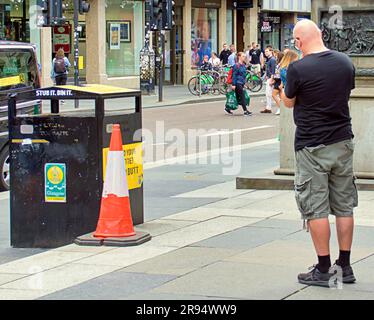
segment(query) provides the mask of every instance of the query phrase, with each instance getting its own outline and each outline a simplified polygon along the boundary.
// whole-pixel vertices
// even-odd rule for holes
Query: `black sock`
[[[328,256],[318,256],[318,263],[317,267],[320,272],[324,273],[328,272],[330,267],[331,267],[331,262],[330,255],[326,255]]]
[[[342,267],[349,266],[350,264],[350,255],[351,251],[348,251],[340,250],[339,258],[337,264]]]

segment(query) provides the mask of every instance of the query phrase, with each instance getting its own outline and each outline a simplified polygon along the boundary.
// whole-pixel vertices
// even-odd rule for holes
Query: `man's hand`
[[[232,85],[232,90],[235,90],[236,88],[236,86]]]
[[[284,91],[283,84],[282,84],[280,88],[280,95],[281,99],[284,103],[284,105],[288,108],[293,108],[295,106],[296,98],[297,97],[295,97],[291,99],[287,97]]]

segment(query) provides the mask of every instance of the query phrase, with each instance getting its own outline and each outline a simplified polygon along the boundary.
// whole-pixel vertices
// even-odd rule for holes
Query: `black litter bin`
[[[41,89],[27,93],[9,96],[9,125],[11,185],[10,196],[11,230],[11,243],[12,247],[35,248],[52,248],[72,243],[76,237],[95,230],[99,215],[106,153],[109,146],[112,124],[120,124],[124,146],[126,162],[130,164],[127,168],[132,216],[134,224],[140,224],[144,222],[143,205],[143,170],[141,160],[141,134],[137,134],[139,140],[134,141],[134,133],[142,127],[141,91],[98,85],[90,85],[85,87],[69,86],[60,86]],[[51,100],[51,113],[38,115],[16,115],[16,99],[34,99]],[[105,100],[132,97],[135,101],[135,110],[110,111],[104,110]],[[90,110],[79,110],[59,112],[59,100],[92,100],[94,107]]]

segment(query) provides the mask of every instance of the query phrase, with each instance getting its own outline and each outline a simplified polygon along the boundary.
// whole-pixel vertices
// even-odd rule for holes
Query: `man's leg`
[[[322,218],[324,219],[319,219],[309,220],[308,223],[311,235],[317,255],[320,256],[325,256],[330,255],[330,245],[329,245],[331,233],[330,230],[330,226],[328,218]]]
[[[329,282],[332,275],[329,271],[331,266],[330,251],[330,246],[329,244],[331,232],[328,217],[330,212],[328,174],[330,168],[329,163],[325,161],[324,151],[325,147],[321,145],[320,147],[314,149],[308,148],[296,152],[295,190],[297,203],[303,219],[308,221],[308,225],[318,258],[318,263],[312,271],[298,275],[299,282],[303,284],[329,287]]]
[[[273,94],[273,87],[271,84],[272,79],[268,79],[266,83],[266,105],[265,109],[260,112],[263,113],[271,113],[272,106]]]
[[[272,108],[272,101],[273,97],[272,96],[273,90],[273,86],[271,84],[272,79],[268,79],[266,85],[266,97],[267,103],[266,108],[267,110],[271,110]]]
[[[341,251],[351,251],[352,244],[353,240],[354,220],[354,217],[337,217],[336,220],[336,226],[338,239],[339,247]]]
[[[350,259],[353,236],[354,222],[353,211],[358,203],[358,197],[353,170],[353,162],[354,144],[350,139],[333,145],[333,151],[337,159],[335,167],[330,176],[330,201],[332,213],[336,216],[336,224],[337,234],[340,251],[336,264],[342,268],[343,274],[343,283],[352,283],[356,281],[353,271],[350,264]]]

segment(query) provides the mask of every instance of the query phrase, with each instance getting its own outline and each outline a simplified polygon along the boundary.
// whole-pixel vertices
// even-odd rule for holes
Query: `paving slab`
[[[175,300],[234,300],[226,297],[208,296],[194,295],[178,294],[172,293],[174,294],[162,293],[156,293],[152,290],[149,291],[144,293],[142,293],[128,296],[126,299],[129,300],[168,300],[166,301]]]
[[[374,227],[358,226],[356,224],[353,237],[353,251],[358,247],[369,247],[373,246],[374,242]],[[285,235],[284,240],[293,241],[300,241],[311,242],[311,235],[304,230],[300,231],[286,236]],[[331,238],[330,243],[337,244],[337,238],[336,227],[335,223],[330,225],[331,231]],[[374,246],[373,249],[374,252]]]
[[[118,269],[118,267],[108,266],[90,266],[88,269],[85,265],[75,264],[68,264],[63,266],[23,278],[0,286],[0,289],[8,289],[25,290],[31,299],[36,299],[42,296],[76,285],[95,278],[101,276],[101,275],[110,273]],[[6,298],[6,294],[9,292],[0,290],[0,299]],[[19,298],[22,299],[22,294]]]
[[[168,216],[162,219],[168,219],[196,221],[204,221],[221,216],[244,217],[253,218],[266,218],[274,216],[282,213],[276,212],[277,213],[262,210],[240,209],[215,208],[210,207],[199,207],[172,215]]]
[[[109,266],[126,267],[131,265],[166,253],[172,251],[176,249],[175,247],[159,246],[154,246],[151,241],[147,243],[136,247],[129,247],[117,248],[113,250],[95,255],[81,260],[79,262],[80,265],[101,266]]]
[[[29,249],[15,248],[11,248],[9,242],[9,238],[8,238],[2,242],[0,238],[0,264],[3,264],[19,259],[33,255],[41,253],[48,251],[49,250],[43,249]]]
[[[198,269],[238,253],[241,251],[233,249],[207,248],[189,247],[185,247],[175,251],[150,259],[123,269],[124,272],[137,272],[153,274],[166,274],[180,276]]]
[[[50,250],[50,251],[34,255],[14,261],[4,264],[0,265],[0,273],[32,274],[37,273],[60,266],[93,255],[93,253],[87,252],[67,252]]]
[[[234,198],[226,199],[224,200],[220,199],[220,201],[213,201],[209,204],[205,205],[205,207],[210,208],[214,208],[233,209],[237,209],[245,207],[249,202],[249,200],[245,198],[241,198],[238,197]]]
[[[172,198],[148,197],[145,203],[144,210],[145,220],[148,221],[161,218],[173,214],[191,209],[222,200],[221,198]]]
[[[175,277],[168,275],[153,275],[141,273],[129,273],[116,271],[83,283],[54,293],[49,295],[44,296],[39,300],[113,300],[128,299],[129,296],[146,292],[153,288],[157,287],[168,281],[175,279]]]
[[[192,191],[176,195],[175,197],[186,198],[213,198],[217,197],[222,198],[230,198],[238,196],[249,193],[249,190],[240,190],[236,189],[236,181],[232,180],[227,182],[210,186]]]
[[[272,266],[297,266],[300,272],[316,263],[317,258],[315,252],[312,241],[307,242],[303,241],[276,240],[276,241],[271,242],[243,252],[225,259],[225,261],[246,263],[251,264],[262,264]],[[352,253],[351,261],[354,262],[362,259],[374,253],[374,248],[364,248],[360,247],[355,249]],[[331,247],[331,255],[332,259],[338,256],[339,250],[336,245],[332,244]]]
[[[156,293],[181,294],[194,295],[217,296],[229,298],[248,299],[281,299],[299,290],[304,287],[296,281],[295,275],[297,271],[294,266],[272,266],[240,263],[226,262],[218,262],[169,282],[152,291]]]
[[[324,300],[322,301],[329,300],[374,300],[374,292],[356,291],[345,289],[349,286],[344,286],[342,290],[338,289],[322,288],[313,287],[309,287],[301,291],[286,298],[286,300]]]
[[[168,197],[186,193],[191,192],[195,192],[191,190],[199,189],[207,187],[211,185],[211,183],[206,181],[186,179],[185,177],[178,180],[174,176],[174,180],[170,181],[171,180],[153,179],[149,179],[144,182],[144,198],[153,197]],[[210,196],[214,198],[219,198],[219,195]],[[196,196],[192,196],[193,199]],[[197,195],[196,198],[200,198]]]
[[[209,238],[209,239],[193,244],[194,246],[216,248],[224,248],[247,249],[254,248],[259,246],[273,241],[286,236],[290,232],[286,229],[279,229],[265,228],[252,226],[248,226],[224,234]]]
[[[139,225],[134,229],[150,233],[152,237],[158,236],[166,233],[186,227],[195,223],[197,222],[193,221],[188,221],[180,220],[168,219],[169,216],[168,216],[161,220],[155,220],[147,222],[141,225]]]
[[[180,248],[181,247],[187,246],[193,243],[198,242],[223,233],[234,230],[241,227],[249,225],[258,221],[258,219],[251,218],[233,217],[219,217],[189,226],[185,228],[174,231],[167,234],[163,235],[157,237],[152,240],[152,244],[158,246],[171,246]]]
[[[292,220],[278,219],[279,215],[278,215],[273,218],[265,219],[255,223],[253,226],[260,227],[274,228],[286,229],[290,231],[290,233],[299,231],[303,230],[303,224],[301,219],[296,220]]]
[[[22,289],[5,289],[0,287],[0,300],[32,300],[37,298],[35,297],[43,296],[44,294],[48,294],[48,292],[43,292],[42,290],[38,290],[36,294],[36,290]]]
[[[29,276],[28,274],[10,274],[0,273],[0,286],[16,280],[20,279],[24,277]]]

